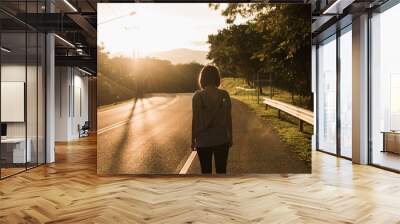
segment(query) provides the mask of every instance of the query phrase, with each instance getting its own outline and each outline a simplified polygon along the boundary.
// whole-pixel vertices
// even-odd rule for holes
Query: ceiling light
[[[327,8],[322,14],[326,15],[327,14],[342,14],[344,9],[353,3],[356,0],[337,0]]]
[[[12,51],[4,47],[1,47],[1,49],[0,47],[1,51],[3,51],[7,53],[10,53]]]
[[[56,34],[53,35],[63,42],[73,48],[75,48],[75,45],[65,39],[60,36]]]
[[[78,11],[68,0],[64,0],[65,4],[67,4],[74,12],[78,12]]]

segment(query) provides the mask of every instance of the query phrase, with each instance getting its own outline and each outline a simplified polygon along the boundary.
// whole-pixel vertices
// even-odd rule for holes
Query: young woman
[[[192,149],[197,150],[202,172],[204,174],[211,174],[212,170],[212,158],[214,154],[216,173],[225,175],[226,171],[229,149],[232,145],[232,128],[231,105],[231,100],[229,94],[224,90],[218,88],[220,84],[220,75],[218,70],[215,66],[207,65],[201,71],[199,77],[199,84],[201,89],[194,94],[192,101],[193,118],[192,119]]]

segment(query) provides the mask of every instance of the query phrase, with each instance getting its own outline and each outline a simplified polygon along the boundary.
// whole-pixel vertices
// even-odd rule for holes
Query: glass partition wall
[[[371,19],[371,63],[370,104],[370,138],[371,142],[370,157],[370,163],[379,166],[395,170],[400,172],[400,65],[399,61],[400,43],[400,33],[397,28],[400,20],[400,3],[381,13],[374,14]]]
[[[348,158],[352,158],[352,38],[351,25],[341,31],[340,40],[339,58],[340,72],[340,85],[339,89],[340,99],[340,104],[339,108],[340,114],[340,155]]]
[[[39,165],[45,163],[45,40],[45,35],[32,28],[26,24],[15,21],[8,15],[0,12],[0,39],[1,55],[0,59],[1,103],[0,107],[1,133],[0,156],[0,177],[1,179]],[[17,6],[25,12],[37,12],[44,9],[39,7],[39,1],[31,2],[20,1]],[[3,21],[15,23],[10,26]]]
[[[317,52],[318,56],[318,96],[318,121],[317,146],[319,150],[334,154],[336,153],[336,131],[337,133],[336,124],[336,77],[337,79],[336,64],[336,35],[334,35],[319,44]]]
[[[352,75],[352,39],[351,24],[332,36],[319,43],[317,49],[317,105],[317,148],[318,150],[350,159],[352,156]]]
[[[368,143],[368,164],[391,170],[400,173],[400,65],[399,61],[400,43],[400,33],[397,28],[400,20],[400,4],[395,1],[388,1],[374,10],[369,16],[368,37],[369,42],[368,49],[369,54],[368,67],[368,132],[369,136]],[[317,73],[316,77],[317,91],[316,96],[317,119],[316,130],[317,140],[316,145],[318,150],[350,159],[352,158],[352,44],[353,40],[352,33],[352,26],[350,25],[341,30],[337,31],[335,35],[317,44]]]
[[[30,157],[29,153],[26,149],[29,145],[26,140],[27,139],[26,124],[26,108],[25,104],[26,92],[26,33],[22,32],[8,33],[2,32],[1,37],[2,56],[1,57],[1,108],[1,142],[0,146],[1,154],[1,178],[26,170],[26,159]]]

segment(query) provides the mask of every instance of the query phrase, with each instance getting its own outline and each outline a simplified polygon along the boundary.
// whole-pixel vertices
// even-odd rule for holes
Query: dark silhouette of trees
[[[102,47],[99,47],[98,54],[98,105],[105,105],[136,97],[141,97],[145,94],[152,93],[171,93],[194,92],[198,87],[197,81],[198,75],[203,65],[195,62],[187,64],[181,64],[173,65],[170,61],[148,58],[135,59],[126,57],[109,57]]]

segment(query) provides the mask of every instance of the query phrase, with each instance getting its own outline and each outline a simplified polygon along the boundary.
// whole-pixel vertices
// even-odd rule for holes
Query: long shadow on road
[[[153,100],[151,97],[132,101],[132,107],[127,118],[132,121],[103,135],[98,138],[98,170],[99,174],[173,174],[179,172],[179,168],[185,161],[190,153],[191,111],[191,94],[186,95],[179,95],[173,103],[168,104],[171,100],[167,95],[165,101],[161,101],[164,106],[158,107],[147,101]],[[244,103],[232,98],[232,108],[234,145],[230,150],[228,162],[228,174],[260,173],[310,173],[310,167],[296,155],[296,153],[284,144],[267,121],[262,119]],[[200,174],[198,158],[196,158],[190,169],[188,174]]]
[[[128,124],[124,126],[122,136],[120,136],[118,141],[115,145],[116,150],[112,158],[111,167],[111,173],[118,173],[120,169],[120,165],[122,164],[123,156],[123,151],[128,139],[127,137],[129,132],[131,123],[129,122]],[[128,117],[128,120],[132,120],[137,104],[138,101],[144,102],[141,98],[137,98],[133,100],[132,104],[132,108]]]
[[[119,132],[114,138],[111,151],[113,152],[111,160],[109,163],[109,172],[113,174],[129,173],[129,167],[136,167],[136,169],[130,172],[144,174],[142,170],[151,171],[163,170],[164,164],[159,153],[149,150],[147,152],[147,156],[142,154],[140,148],[146,148],[145,145],[157,145],[157,142],[151,133],[146,135],[141,136],[134,132],[143,132],[143,130],[150,130],[156,127],[151,127],[150,120],[151,114],[147,113],[147,109],[152,108],[155,104],[152,98],[136,98],[133,102],[132,108],[128,117],[129,122],[123,126],[123,130],[118,130]],[[141,111],[140,118],[133,121],[134,117],[135,111]],[[145,142],[142,142],[141,139],[145,139]],[[147,167],[142,167],[144,163]],[[141,142],[143,144],[134,144]],[[149,157],[151,158],[149,162]]]
[[[130,116],[125,120],[131,120],[122,126],[100,135],[98,139],[98,174],[172,174],[177,172],[177,168],[186,155],[190,153],[191,95],[189,94],[177,96],[170,94],[166,96],[156,96],[142,99],[138,99],[130,112]],[[109,113],[108,117],[113,117]],[[105,116],[101,119],[107,119]]]

